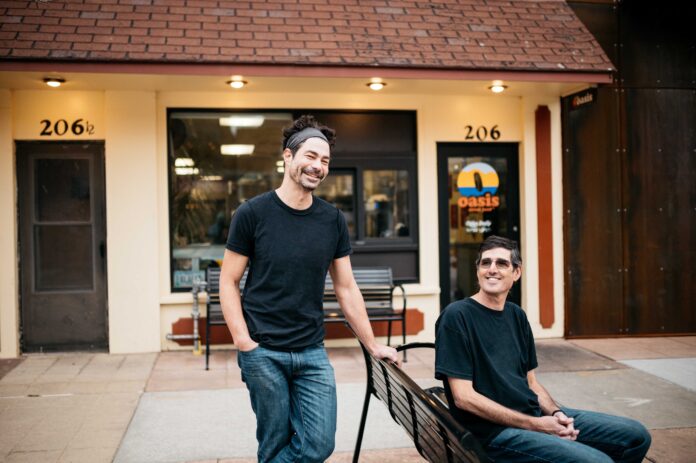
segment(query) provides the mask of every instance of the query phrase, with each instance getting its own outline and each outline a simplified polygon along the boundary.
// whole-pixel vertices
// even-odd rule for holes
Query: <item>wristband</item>
[[[551,416],[555,416],[555,414],[559,412],[564,413],[561,409],[557,409],[553,411],[550,415]]]

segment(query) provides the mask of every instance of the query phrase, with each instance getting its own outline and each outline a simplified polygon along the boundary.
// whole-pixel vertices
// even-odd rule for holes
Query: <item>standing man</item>
[[[512,286],[520,278],[522,261],[516,241],[491,235],[481,245],[476,262],[479,291],[471,297],[450,304],[441,314],[436,324],[436,377],[443,380],[451,410],[456,418],[478,438],[493,461],[516,462],[641,462],[649,448],[652,438],[643,425],[631,419],[559,406],[537,380],[534,372],[537,362],[533,335],[525,314],[519,306],[505,300]]]
[[[351,248],[345,219],[337,208],[311,194],[328,174],[335,131],[320,124],[311,116],[302,116],[283,132],[284,178],[280,188],[249,200],[238,209],[232,219],[221,272],[220,287],[222,311],[238,350],[238,361],[257,420],[258,462],[323,462],[333,453],[336,427],[336,390],[334,374],[323,345],[324,333],[322,301],[326,274],[330,272],[341,309],[354,331],[373,356],[397,361],[396,350],[376,343],[361,294],[353,277],[350,260]],[[248,263],[249,268],[243,298],[238,286]]]

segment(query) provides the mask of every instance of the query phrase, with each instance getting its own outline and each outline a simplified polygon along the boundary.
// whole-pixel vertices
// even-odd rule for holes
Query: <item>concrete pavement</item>
[[[255,461],[254,419],[236,363],[235,351],[214,351],[210,371],[203,370],[204,358],[187,352],[133,355],[82,354],[52,354],[24,356],[20,361],[0,361],[0,426],[0,462],[174,462],[238,463]],[[556,399],[566,405],[625,415],[641,420],[652,432],[653,444],[647,460],[655,462],[696,462],[696,337],[582,340],[543,340],[538,342],[539,378]],[[364,395],[365,381],[364,361],[358,348],[329,349],[338,382],[339,414],[336,452],[329,461],[333,463],[350,461]],[[392,421],[382,403],[373,400],[370,407],[361,462],[422,462],[403,430]],[[432,351],[411,352],[404,369],[423,386],[433,385]]]

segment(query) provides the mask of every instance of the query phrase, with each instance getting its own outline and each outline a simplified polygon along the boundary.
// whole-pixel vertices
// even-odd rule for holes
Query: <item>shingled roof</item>
[[[253,64],[485,70],[606,72],[614,68],[597,42],[564,1],[441,0],[425,2],[412,0],[250,0],[246,1],[182,0],[40,0],[36,1],[4,1],[0,3],[0,61],[63,62]]]

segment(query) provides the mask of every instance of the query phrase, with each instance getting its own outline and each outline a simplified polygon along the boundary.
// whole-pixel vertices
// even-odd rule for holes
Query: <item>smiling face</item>
[[[477,268],[477,275],[479,286],[482,292],[492,297],[506,296],[514,284],[521,276],[521,270],[520,266],[514,267],[511,261],[511,251],[504,248],[494,248],[485,251],[481,254],[481,258]]]
[[[287,149],[283,152],[285,164],[285,171],[287,176],[306,191],[314,191],[326,177],[329,171],[330,153],[330,148],[328,143],[320,138],[310,138],[305,140],[297,151],[293,157],[291,150]]]

